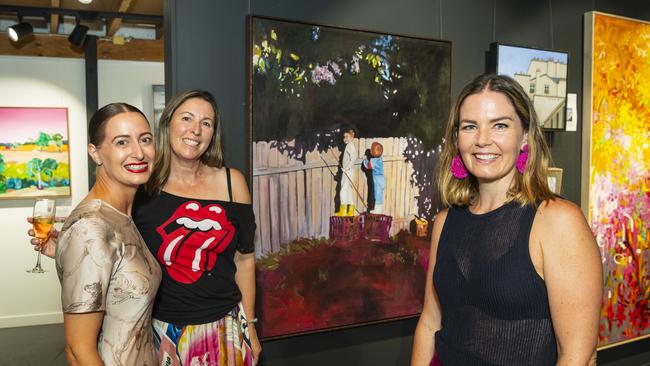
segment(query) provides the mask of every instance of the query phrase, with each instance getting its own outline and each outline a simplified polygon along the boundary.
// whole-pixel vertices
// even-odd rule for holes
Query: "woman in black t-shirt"
[[[239,171],[224,167],[221,142],[221,124],[213,95],[201,90],[190,90],[172,97],[161,116],[156,133],[156,160],[151,178],[138,195],[134,204],[133,218],[145,241],[163,268],[163,278],[157,296],[153,314],[154,334],[158,347],[159,363],[172,366],[193,364],[198,361],[219,366],[249,365],[257,363],[261,347],[255,331],[254,305],[255,299],[254,237],[255,223],[246,180]]]

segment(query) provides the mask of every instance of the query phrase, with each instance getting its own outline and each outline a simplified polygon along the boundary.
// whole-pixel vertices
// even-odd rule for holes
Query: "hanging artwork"
[[[600,346],[605,347],[640,338],[650,336],[650,149],[650,43],[650,23],[591,11],[585,15],[584,117],[583,122],[582,204],[601,251],[604,269],[604,289],[600,328]]]
[[[488,62],[488,71],[511,77],[521,85],[533,103],[542,127],[547,130],[564,129],[567,92],[567,81],[568,53],[563,51],[551,50],[510,45],[497,43],[491,44]]]
[[[427,263],[431,220],[440,205],[434,187],[435,169],[450,104],[451,46],[448,42],[252,17],[250,27],[250,49],[253,203],[257,221],[256,244],[259,325],[257,333],[266,338],[413,316],[421,310]]]
[[[152,130],[156,131],[158,127],[158,123],[160,119],[162,113],[165,107],[165,85],[155,84],[152,87],[152,97],[153,113]]]
[[[68,121],[67,108],[0,107],[0,199],[20,199],[40,197],[67,197],[71,195],[70,188],[70,178],[68,134]]]
[[[562,168],[552,167],[548,167],[548,175],[547,179],[548,185],[550,189],[554,194],[561,195],[562,182],[563,170]]]

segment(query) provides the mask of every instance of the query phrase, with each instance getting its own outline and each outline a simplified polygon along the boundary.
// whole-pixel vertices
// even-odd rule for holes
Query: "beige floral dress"
[[[78,205],[66,220],[60,235],[55,256],[58,275],[62,288],[62,311],[67,314],[75,314],[104,311],[103,323],[98,342],[98,353],[106,365],[133,365],[152,366],[157,363],[153,345],[151,319],[152,308],[161,277],[161,268],[147,248],[131,218],[100,200],[89,200]]]

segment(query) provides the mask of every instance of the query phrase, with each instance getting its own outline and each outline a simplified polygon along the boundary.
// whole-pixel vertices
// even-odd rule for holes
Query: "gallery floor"
[[[63,347],[63,328],[62,324],[49,325],[15,328],[0,329],[0,366],[63,366],[67,365]],[[604,366],[650,366],[650,353],[645,353],[634,356],[622,358],[615,361],[604,360],[598,364]],[[339,366],[348,366],[343,359]]]

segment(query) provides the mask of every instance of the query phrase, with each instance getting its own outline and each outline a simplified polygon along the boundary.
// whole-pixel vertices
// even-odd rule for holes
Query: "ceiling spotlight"
[[[84,4],[88,4],[92,3],[93,0],[77,0],[81,3]]]
[[[89,27],[79,24],[78,23],[70,34],[68,38],[69,42],[74,45],[78,47],[81,47],[84,43]]]
[[[33,28],[31,24],[26,22],[22,22],[11,26],[8,29],[8,35],[10,39],[14,42],[18,42],[18,41],[22,40],[33,33]]]

